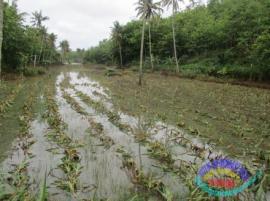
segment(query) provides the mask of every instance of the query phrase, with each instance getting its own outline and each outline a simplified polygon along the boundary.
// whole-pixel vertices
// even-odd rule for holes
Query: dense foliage
[[[4,3],[4,14],[3,37],[3,46],[2,53],[3,57],[2,60],[3,68],[7,71],[17,71],[26,67],[27,66],[34,66],[59,63],[61,60],[61,56],[57,49],[55,44],[57,37],[54,33],[48,33],[47,29],[42,25],[42,22],[49,19],[47,17],[43,17],[41,11],[33,13],[32,21],[33,25],[32,26],[24,25],[24,21],[25,13],[19,13],[16,4],[9,5],[8,3]]]
[[[184,11],[176,14],[175,21],[177,51],[181,73],[199,73],[217,76],[226,76],[257,80],[270,80],[270,18],[269,14],[270,8],[270,0],[210,0],[207,5],[199,5],[185,9]],[[172,17],[167,18],[151,20],[152,51],[154,56],[155,68],[174,70],[173,47],[173,34],[171,30]],[[138,64],[140,51],[142,21],[133,21],[122,26],[121,41],[122,55],[123,65],[128,66]],[[119,64],[119,49],[113,38],[103,41],[96,47],[90,49],[85,53],[84,62],[100,63],[105,64]],[[148,52],[149,44],[149,39],[148,34],[146,34],[145,54],[145,68],[150,68],[150,58]]]

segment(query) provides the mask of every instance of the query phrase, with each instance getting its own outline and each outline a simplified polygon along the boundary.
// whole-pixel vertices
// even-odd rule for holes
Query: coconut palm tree
[[[41,9],[40,11],[36,11],[32,13],[31,22],[33,26],[40,30],[41,38],[41,44],[38,60],[39,63],[41,60],[41,58],[43,50],[44,41],[47,33],[47,29],[43,26],[43,22],[49,20],[49,17],[45,16],[43,16]],[[36,59],[36,54],[35,56],[35,61]]]
[[[1,75],[2,73],[1,63],[2,61],[2,49],[3,33],[3,17],[4,5],[3,0],[0,0],[0,83],[2,79]]]
[[[119,53],[120,63],[120,67],[124,66],[123,65],[122,50],[122,44],[121,46],[122,40],[122,28],[119,22],[117,20],[116,22],[115,20],[114,25],[112,29],[112,37],[114,41],[115,41],[119,48]]]
[[[45,16],[43,16],[41,9],[40,11],[36,11],[32,13],[32,15],[31,22],[33,26],[38,28],[41,29],[43,25],[42,25],[44,21],[50,20],[49,19],[49,17]]]
[[[143,72],[142,74],[143,56],[144,46],[145,28],[146,22],[150,22],[148,21],[154,16],[158,16],[161,10],[163,10],[159,7],[159,3],[153,3],[153,0],[139,0],[138,2],[138,6],[136,9],[138,13],[137,16],[141,19],[143,23],[142,32],[141,42],[140,59],[139,78],[139,85],[142,85],[142,80]],[[149,25],[149,28],[150,40],[151,41],[151,28]],[[152,48],[150,48],[149,49],[150,53],[150,57],[152,57]],[[149,43],[150,47],[151,47],[151,43],[150,41]],[[154,59],[151,59],[151,63],[153,60]],[[149,24],[150,26],[150,23]]]
[[[148,26],[149,42],[149,51],[151,66],[152,71],[154,71],[154,61],[152,51],[151,29],[151,24],[153,20],[154,19],[160,16],[160,13],[164,11],[163,10],[160,6],[160,3],[153,3],[152,0],[151,1],[149,5],[149,6],[152,5],[152,8],[151,8],[153,12],[151,12],[151,14],[148,19],[147,22],[148,20]]]
[[[184,0],[162,0],[163,6],[168,8],[171,7],[172,9],[172,24],[173,38],[174,52],[174,56],[176,64],[176,73],[179,73],[180,72],[178,60],[176,44],[175,31],[175,27],[174,23],[175,19],[175,14],[179,11],[180,7],[179,5],[181,2],[184,3]]]

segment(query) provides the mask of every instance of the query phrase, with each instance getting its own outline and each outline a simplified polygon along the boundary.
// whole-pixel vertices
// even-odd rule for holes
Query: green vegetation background
[[[211,76],[239,78],[253,80],[270,80],[270,0],[210,0],[207,5],[199,5],[189,8],[184,11],[177,13],[175,20],[177,51],[180,64],[180,69],[183,75],[191,76],[194,74],[206,74]],[[175,69],[173,55],[173,38],[171,26],[171,17],[152,20],[151,24],[152,46],[152,53],[154,56],[155,69],[161,70],[172,71]],[[141,35],[142,21],[135,20],[120,26],[121,37],[120,41],[124,66],[134,66],[138,64],[140,52]],[[112,37],[101,41],[97,47],[91,48],[85,52],[84,59],[84,63],[95,63],[111,65],[120,64],[119,49],[119,39],[112,31]],[[149,43],[148,29],[145,29],[146,41],[144,54],[145,58],[144,68],[150,68]]]

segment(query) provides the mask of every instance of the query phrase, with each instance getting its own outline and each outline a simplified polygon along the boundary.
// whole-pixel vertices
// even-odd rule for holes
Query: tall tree
[[[3,33],[3,19],[4,5],[3,0],[0,0],[0,83],[2,79],[2,64],[1,66],[2,60],[2,49]]]
[[[67,40],[64,40],[60,42],[60,46],[62,54],[62,62],[65,63],[67,59],[67,53],[70,52],[70,48],[69,43]]]
[[[118,45],[119,49],[120,66],[121,68],[123,65],[122,49],[122,28],[119,22],[117,20],[116,22],[115,20],[114,25],[112,29],[112,37],[116,44]]]
[[[139,0],[138,5],[138,6],[136,9],[138,13],[137,16],[141,19],[143,23],[141,40],[140,59],[139,78],[139,85],[142,85],[142,78],[143,74],[142,70],[143,62],[144,42],[145,32],[145,26],[147,21],[149,22],[150,19],[154,16],[158,15],[161,10],[158,3],[153,3],[153,1],[151,0]],[[149,49],[150,53],[150,57],[152,57],[152,48],[150,48]],[[151,41],[151,28],[149,31],[150,40]],[[151,43],[150,41],[149,43],[150,47],[151,47]],[[152,63],[152,58],[151,61]],[[150,26],[149,27],[150,29]],[[153,67],[153,64],[152,65]]]
[[[154,61],[152,51],[152,43],[151,30],[151,26],[152,20],[156,17],[161,15],[159,14],[163,11],[161,7],[160,8],[160,3],[154,3],[152,2],[154,1],[150,0],[147,2],[148,8],[149,16],[147,20],[148,22],[148,26],[149,42],[149,52],[151,67],[152,71],[154,71]]]
[[[42,28],[43,24],[43,22],[49,20],[49,17],[45,16],[43,16],[41,9],[40,11],[36,11],[32,13],[32,16],[31,21],[32,25],[40,29]]]
[[[41,9],[40,11],[36,11],[32,13],[32,17],[31,19],[32,25],[40,30],[41,38],[41,45],[39,55],[38,61],[41,62],[42,53],[43,49],[44,42],[47,32],[46,28],[43,26],[43,22],[49,20],[49,17],[45,16],[43,16]],[[35,56],[35,61],[36,59],[36,54]]]
[[[47,29],[46,27],[42,26],[41,27],[39,30],[41,37],[41,44],[40,48],[39,57],[38,61],[41,62],[43,51],[44,47],[44,43],[46,43]]]
[[[171,7],[172,9],[172,24],[173,38],[174,52],[174,56],[176,64],[176,73],[178,73],[180,72],[178,60],[177,49],[176,44],[175,27],[175,16],[177,12],[178,12],[180,7],[179,4],[180,2],[184,3],[184,0],[162,0],[163,6],[168,8]]]
[[[49,34],[48,40],[49,40],[50,51],[49,56],[49,61],[51,65],[52,63],[52,58],[55,48],[56,48],[55,45],[57,37],[54,33],[50,33],[52,34]]]

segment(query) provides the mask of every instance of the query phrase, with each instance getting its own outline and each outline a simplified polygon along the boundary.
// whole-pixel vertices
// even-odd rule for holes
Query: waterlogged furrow
[[[9,111],[8,110],[12,105],[17,95],[20,91],[22,87],[22,86],[20,83],[19,85],[15,87],[15,88],[8,96],[3,99],[5,100],[0,101],[0,113],[1,117],[5,112]]]
[[[101,143],[100,145],[104,146],[106,149],[110,149],[115,143],[111,137],[107,136],[104,132],[104,131],[103,127],[101,123],[96,123],[93,119],[89,118],[88,119],[90,126],[88,130],[87,130],[90,135],[96,137]]]
[[[121,170],[121,161],[117,157],[115,152],[112,147],[114,145],[114,141],[108,136],[103,133],[102,124],[95,123],[89,115],[85,116],[86,112],[82,112],[82,107],[77,103],[76,99],[69,95],[70,89],[64,89],[62,84],[58,84],[62,87],[58,94],[58,100],[61,105],[62,114],[66,123],[68,123],[71,132],[77,130],[76,137],[80,136],[84,143],[84,147],[80,147],[81,156],[82,156],[81,161],[84,167],[82,169],[82,174],[80,177],[81,181],[88,184],[87,189],[80,193],[80,197],[86,199],[93,198],[94,200],[101,199],[107,200],[108,199],[117,201],[122,200],[126,200],[125,198],[128,193],[130,188],[132,187],[126,176],[124,171]],[[71,115],[73,116],[72,121],[79,122],[79,125],[75,124],[71,123],[69,118],[65,117]],[[88,129],[83,129],[86,123],[88,125]],[[73,114],[75,110],[78,114]],[[79,126],[80,130],[75,128]],[[70,103],[68,105],[64,102]],[[83,120],[87,119],[87,121]]]
[[[137,128],[145,126],[138,125],[134,129],[134,120],[136,123],[137,120],[131,117],[133,125],[128,127],[133,127],[132,132],[134,136],[137,141],[144,144],[148,148],[148,152],[151,157],[159,161],[160,161],[160,168],[165,169],[179,176],[187,185],[189,189],[190,194],[190,198],[198,198],[205,195],[196,191],[196,187],[192,181],[197,171],[199,163],[200,164],[206,159],[212,159],[218,156],[220,154],[213,151],[213,148],[208,145],[205,145],[199,140],[186,135],[185,133],[178,129],[160,122],[150,125],[145,129]],[[96,101],[91,98],[87,95],[80,91],[79,91],[74,87],[69,87],[73,89],[75,88],[76,94],[83,102],[92,107],[97,111],[105,115],[110,119],[111,110],[104,106],[102,102]],[[118,114],[117,123],[110,121],[116,126],[120,128],[119,123],[122,123],[123,119]],[[191,167],[193,171],[189,171]],[[182,145],[177,147],[177,144]],[[128,123],[128,121],[124,121]]]
[[[173,133],[173,141],[180,145],[185,147],[185,149],[182,149],[182,152],[187,153],[187,148],[191,154],[195,154],[200,151],[200,154],[205,156],[207,151],[209,152],[210,146],[204,146],[196,141],[192,139],[188,139],[184,134],[184,133],[174,128],[169,128],[164,125],[162,129],[159,128],[159,124],[155,124],[152,128],[148,128],[144,130],[137,128],[143,126],[139,124],[141,123],[137,123],[137,127],[134,127],[134,125],[130,125],[126,123],[122,123],[123,121],[118,113],[113,112],[109,110],[100,102],[95,101],[85,94],[81,92],[76,90],[76,94],[83,102],[91,107],[93,107],[96,111],[101,113],[107,116],[110,122],[112,123],[122,131],[127,133],[131,132],[138,141],[160,141],[166,144],[169,138]],[[189,157],[189,154],[183,155],[182,159],[191,160],[189,159],[199,158],[201,157]],[[166,133],[162,131],[162,130],[166,130]]]
[[[150,135],[146,135],[144,132],[145,136],[145,141],[139,138],[138,140],[145,143],[149,148],[150,155],[153,154],[153,158],[158,159],[162,164],[163,166],[163,160],[167,161],[167,165],[166,169],[178,174],[179,175],[183,175],[184,171],[183,172],[184,167],[185,167],[185,172],[190,172],[189,169],[192,164],[188,164],[186,161],[182,161],[182,165],[183,163],[187,166],[182,166],[181,173],[179,167],[178,168],[178,172],[175,171],[173,167],[175,161],[173,160],[171,155],[169,154],[171,153],[167,153],[167,149],[164,148],[165,146],[158,142],[152,143],[149,140]],[[84,102],[95,109],[97,111],[101,113],[106,115],[111,122],[121,130],[121,128],[119,124],[121,125],[120,120],[120,116],[117,116],[117,123],[111,121],[110,114],[112,114],[112,112],[110,111],[100,102],[95,101],[88,96],[81,92],[77,90],[76,91],[76,95]],[[195,188],[192,181],[191,184],[189,181],[195,176],[195,172],[188,177],[184,177],[180,178],[183,179],[188,182],[189,188],[191,191],[192,189],[191,193]],[[150,152],[154,150],[152,149],[155,149],[155,151],[160,151],[154,154],[153,153],[155,152]],[[156,144],[160,145],[160,147],[155,147]],[[133,136],[138,137],[137,133]],[[160,148],[160,150],[157,149]]]
[[[99,101],[102,99],[109,99],[109,97],[107,93],[104,91],[107,91],[98,84],[100,83],[90,80],[88,77],[84,76],[80,76],[78,73],[72,72],[70,74],[69,72],[70,79],[71,77],[70,82],[77,90],[85,92],[88,92],[92,96],[94,97],[94,100]],[[85,91],[84,90],[84,89],[88,89]]]
[[[90,126],[87,131],[85,138],[85,141],[88,148],[87,150],[84,150],[83,160],[86,164],[83,170],[82,175],[82,179],[90,178],[94,184],[94,194],[90,195],[94,200],[100,199],[103,200],[122,201],[129,200],[130,194],[132,194],[134,187],[123,169],[121,160],[117,155],[115,146],[117,146],[114,140],[109,136],[105,132],[102,124],[95,121],[92,118],[88,117],[88,119]]]
[[[63,151],[64,149],[63,157],[59,166],[59,168],[64,172],[64,178],[60,178],[55,182],[56,186],[65,191],[70,192],[72,196],[76,198],[76,193],[80,187],[79,182],[79,178],[81,171],[80,156],[77,150],[81,145],[75,141],[72,140],[66,133],[66,124],[62,121],[61,116],[58,111],[58,106],[54,98],[54,94],[48,89],[45,94],[46,98],[46,104],[47,110],[45,116],[49,125],[52,130],[47,136],[49,140],[55,142]]]
[[[187,135],[183,131],[171,126],[167,125],[161,122],[154,123],[153,125],[145,125],[149,127],[142,131],[137,127],[141,127],[143,123],[137,119],[128,115],[122,114],[120,116],[118,112],[113,112],[113,106],[109,107],[105,106],[110,104],[101,100],[97,101],[96,96],[91,93],[86,93],[87,90],[95,91],[99,90],[103,93],[105,93],[99,85],[98,83],[93,83],[86,77],[78,79],[78,74],[74,73],[70,73],[70,79],[69,87],[76,91],[76,95],[85,103],[91,107],[92,107],[98,112],[108,116],[109,120],[122,131],[126,133],[132,133],[136,139],[141,140],[140,138],[146,138],[152,141],[159,141],[166,144],[169,142],[173,145],[171,146],[180,145],[184,148],[181,149],[177,146],[176,150],[181,152],[181,159],[189,161],[196,159],[197,160],[199,159],[198,154],[202,160],[197,162],[200,162],[205,159],[213,158],[221,154],[213,151],[214,149],[208,145],[204,145],[201,140]],[[80,88],[73,85],[75,84],[80,84]],[[192,157],[189,155],[194,155],[196,156]],[[107,93],[105,97],[108,97]]]
[[[118,146],[122,146],[122,149],[129,150],[127,151],[133,153],[136,160],[143,167],[142,171],[144,175],[152,175],[149,177],[154,178],[154,175],[158,177],[162,180],[164,184],[168,185],[168,188],[173,188],[172,192],[176,198],[183,198],[186,193],[185,186],[184,188],[179,179],[174,178],[174,176],[169,173],[163,173],[160,169],[155,167],[159,164],[154,160],[152,160],[146,156],[147,152],[146,148],[142,146],[138,143],[136,143],[132,137],[127,135],[122,132],[114,125],[108,122],[108,118],[106,115],[101,116],[94,111],[82,102],[78,97],[73,97],[79,102],[82,107],[86,109],[86,110],[93,119],[89,120],[95,122],[93,126],[98,128],[100,132],[105,132],[108,137],[105,139],[109,139],[109,142],[113,141],[114,144],[113,149],[109,150],[116,152]],[[76,93],[70,91],[73,95]],[[179,187],[183,191],[179,191]]]
[[[171,126],[166,125],[160,122],[160,123],[155,124],[152,128],[148,128],[148,131],[138,133],[133,133],[135,138],[146,146],[151,157],[160,161],[160,168],[164,170],[172,172],[181,178],[186,184],[189,189],[188,199],[206,199],[208,195],[198,190],[193,181],[194,178],[197,173],[199,165],[204,161],[208,159],[213,159],[220,155],[225,155],[220,153],[215,152],[213,148],[208,145],[204,145],[199,139],[189,137],[183,132],[178,129]],[[85,95],[77,91],[77,95],[81,98],[84,98],[84,102],[93,104],[98,108],[102,109],[104,114],[108,114],[110,111],[104,112],[107,109],[99,102],[95,102]],[[178,144],[183,147],[175,146]],[[137,130],[134,128],[133,132]],[[171,151],[168,150],[172,147]]]
[[[76,90],[76,94],[81,100],[87,104],[91,107],[92,107],[98,112],[108,116],[109,121],[117,127],[122,131],[127,133],[131,131],[131,127],[128,125],[121,122],[121,118],[118,113],[107,110],[107,108],[100,102],[95,101],[88,96],[81,92]]]
[[[156,168],[153,172],[152,164],[156,164],[152,161],[149,161],[144,155],[143,160],[148,160],[148,164],[144,163],[147,166],[143,168],[145,169],[147,173],[144,173],[143,170],[140,171],[143,176],[141,177],[140,186],[144,188],[140,190],[152,193],[157,194],[162,198],[162,194],[164,196],[163,199],[167,200],[166,196],[172,196],[172,195],[169,190],[165,187],[164,183],[160,182],[161,186],[156,188],[156,189],[151,187],[151,181],[152,182],[154,182],[154,177],[152,174],[156,172]],[[98,123],[92,118],[88,117],[90,125],[90,126],[89,130],[92,135],[92,136],[97,137],[105,148],[108,149],[115,144],[117,145],[122,144],[118,142],[120,141],[115,142],[113,138],[108,135],[104,134],[103,124],[106,122],[102,121],[102,123]],[[73,105],[73,109],[79,113],[81,113],[85,114],[87,112],[84,112],[81,106],[77,103],[76,98],[70,97],[72,96],[68,94],[64,88],[62,88],[62,94],[66,93],[64,97],[65,98],[67,102],[69,102],[72,107]],[[131,147],[130,143],[125,143],[125,147]],[[71,94],[75,95],[74,90],[68,90]],[[104,111],[105,109],[100,107],[98,111]],[[170,177],[171,176],[167,176],[167,181],[168,180],[173,181],[169,179]],[[103,106],[96,102],[98,109],[98,106]],[[136,152],[132,152],[137,154],[137,148],[133,147],[136,149]],[[133,183],[135,182],[132,182],[134,178],[131,178],[131,182]],[[135,159],[141,158],[141,156],[139,156]],[[123,145],[122,150],[125,151],[123,147],[124,147]],[[128,172],[127,175],[131,175]],[[136,147],[139,146],[137,143]],[[150,185],[150,186],[147,187],[147,185]],[[112,149],[109,151],[113,151]],[[162,190],[161,188],[162,185]],[[168,195],[165,194],[167,193]]]
[[[127,153],[123,147],[117,148],[116,153],[122,152],[121,157],[123,167],[126,171],[126,174],[129,176],[130,180],[135,186],[140,188],[139,190],[140,192],[144,192],[152,196],[152,197],[157,195],[156,200],[172,200],[173,196],[173,195],[165,185],[164,183],[163,183],[159,180],[155,180],[154,176],[148,173],[148,174],[144,173],[143,170],[138,170],[134,162],[134,166],[131,168],[130,166],[126,166],[130,161],[134,161],[131,156],[130,154],[128,159],[125,157],[128,155],[123,153]],[[89,131],[91,135],[99,139],[102,144],[100,144],[106,148],[107,149],[109,149],[114,145],[119,143],[115,143],[113,139],[109,136],[104,133],[103,127],[101,123],[99,123],[95,122],[92,118],[88,117],[90,125]],[[82,109],[82,107],[75,107],[75,110],[79,113]],[[76,102],[76,100],[70,96],[69,95],[68,99],[73,100],[70,102]],[[109,151],[113,151],[112,149]],[[137,176],[135,172],[137,172]]]
[[[152,128],[150,128],[146,131],[137,128],[129,129],[132,127],[127,124],[122,123],[122,119],[118,114],[114,116],[117,122],[113,121],[111,117],[113,113],[104,106],[103,103],[94,100],[82,92],[75,89],[77,96],[85,103],[99,112],[106,115],[111,122],[121,130],[122,125],[125,125],[124,128],[129,128],[128,131],[132,130],[136,140],[142,143],[148,147],[148,151],[151,157],[160,161],[161,168],[174,173],[180,177],[187,184],[190,193],[189,198],[192,199],[193,197],[197,198],[205,196],[202,192],[196,191],[196,187],[192,181],[197,172],[198,166],[203,161],[212,154],[213,158],[217,154],[213,154],[209,146],[202,145],[199,141],[187,138],[184,133],[175,128],[173,128],[164,124],[160,123],[155,124]],[[171,154],[168,150],[169,146],[172,142],[183,146],[182,148],[178,147],[173,149],[174,152],[178,154],[180,152],[182,156],[177,158]],[[159,129],[160,125],[164,128]],[[191,167],[193,171],[190,171]],[[189,156],[192,154],[194,156]],[[198,159],[200,159],[199,164]]]
[[[87,115],[87,113],[82,109],[84,108],[81,108],[79,104],[70,96],[69,95],[65,90],[62,90],[63,96],[63,97],[66,101],[69,105],[70,103],[71,108],[77,112],[82,115]]]

